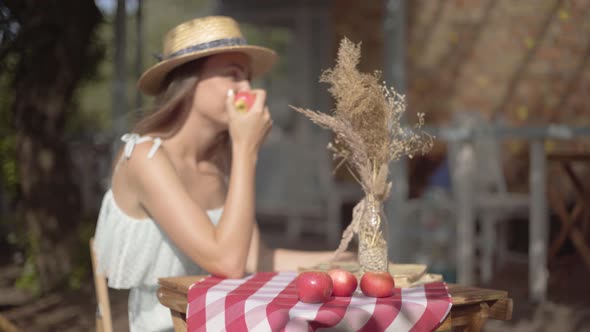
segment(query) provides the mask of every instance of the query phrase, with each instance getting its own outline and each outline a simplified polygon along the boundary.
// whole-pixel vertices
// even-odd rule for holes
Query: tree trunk
[[[73,110],[72,95],[79,82],[95,64],[99,52],[92,42],[94,32],[102,17],[93,0],[13,0],[4,2],[20,25],[12,52],[19,58],[14,75],[14,89],[15,97],[13,107],[17,137],[17,156],[22,197],[20,208],[28,237],[31,256],[34,260],[42,291],[51,289],[66,277],[71,268],[71,259],[81,215],[79,193],[71,174],[71,164],[67,145],[64,139],[64,128],[67,115]]]

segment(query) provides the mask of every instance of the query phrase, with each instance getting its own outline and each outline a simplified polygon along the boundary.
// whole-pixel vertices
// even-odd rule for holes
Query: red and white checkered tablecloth
[[[188,293],[187,316],[187,331],[319,331],[326,329],[361,331],[431,331],[438,327],[450,311],[452,303],[445,283],[437,282],[411,288],[397,289],[392,297],[384,298],[367,297],[358,292],[351,297],[333,297],[328,303],[310,304],[298,301],[295,288],[296,272],[266,272],[253,274],[241,279],[227,279],[210,276],[191,286]]]

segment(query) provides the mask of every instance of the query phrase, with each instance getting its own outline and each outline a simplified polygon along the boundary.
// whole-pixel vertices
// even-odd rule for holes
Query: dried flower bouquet
[[[381,80],[381,72],[370,74],[358,72],[357,67],[360,60],[360,47],[345,38],[340,43],[335,67],[322,73],[319,81],[330,84],[329,91],[335,100],[335,109],[329,114],[291,106],[295,110],[304,115],[320,126],[333,131],[334,137],[328,148],[332,153],[335,160],[339,160],[336,169],[344,164],[365,192],[365,198],[361,200],[353,210],[353,219],[350,225],[343,233],[342,239],[334,255],[334,259],[347,248],[354,234],[359,235],[359,261],[362,270],[386,270],[388,261],[387,254],[387,234],[383,233],[386,221],[382,212],[382,203],[388,196],[391,186],[388,180],[389,163],[406,155],[411,157],[416,153],[426,153],[432,146],[432,137],[419,130],[424,122],[423,114],[418,114],[418,123],[413,130],[402,126],[401,119],[406,109],[404,96],[396,92],[393,87],[388,88]]]

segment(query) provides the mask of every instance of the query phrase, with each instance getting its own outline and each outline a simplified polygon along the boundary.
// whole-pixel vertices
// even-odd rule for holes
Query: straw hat
[[[190,61],[214,54],[229,52],[239,52],[248,55],[251,61],[251,72],[252,78],[268,72],[276,60],[277,56],[273,50],[261,46],[248,45],[240,30],[236,21],[232,18],[220,16],[211,16],[196,19],[180,24],[167,33],[163,41],[163,52],[158,63],[145,71],[138,81],[138,88],[147,95],[157,95],[163,88],[162,84],[167,74],[177,67]]]

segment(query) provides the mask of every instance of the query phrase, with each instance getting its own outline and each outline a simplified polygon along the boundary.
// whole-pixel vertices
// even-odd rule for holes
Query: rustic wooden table
[[[512,316],[513,302],[506,291],[486,289],[449,284],[449,291],[452,297],[453,305],[450,314],[436,331],[480,331],[487,319],[510,320]],[[185,276],[159,279],[160,287],[158,291],[159,302],[170,309],[176,332],[187,330],[186,317],[187,295],[190,285],[205,277],[201,276]]]

